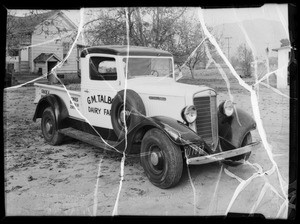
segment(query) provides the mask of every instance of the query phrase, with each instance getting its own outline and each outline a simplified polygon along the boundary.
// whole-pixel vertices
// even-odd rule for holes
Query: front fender
[[[160,129],[164,131],[175,144],[180,145],[186,145],[194,143],[198,143],[202,141],[204,141],[201,136],[200,136],[195,132],[183,123],[175,119],[163,116],[156,116],[151,118],[152,122],[155,122],[160,128]]]
[[[162,130],[175,144],[180,145],[186,145],[199,142],[204,140],[199,136],[191,129],[181,122],[171,118],[163,116],[154,116],[156,117],[152,117],[146,118],[137,128],[136,126],[136,130],[139,130],[144,127],[148,127],[150,126],[158,128]]]
[[[210,151],[210,149],[202,138],[195,132],[191,129],[181,122],[171,118],[163,116],[156,116],[154,117],[147,117],[135,127],[128,131],[127,140],[128,138],[128,148],[131,148],[132,144],[137,143],[135,142],[140,142],[147,131],[153,128],[158,128],[164,132],[174,144],[181,146],[195,144],[204,146],[204,150]],[[119,145],[122,147],[122,143]]]
[[[256,128],[256,123],[254,119],[247,113],[241,109],[237,108],[236,109],[232,116],[228,117],[222,113],[222,105],[219,106],[218,115],[218,124],[219,136],[223,138],[229,142],[234,146],[237,148],[240,147],[244,138],[247,133]]]
[[[65,127],[63,121],[63,120],[69,116],[68,111],[66,106],[64,102],[58,96],[53,94],[49,94],[40,99],[37,105],[34,116],[33,117],[33,121],[35,122],[37,118],[41,118],[44,110],[46,109],[44,108],[50,107],[52,108],[54,112],[57,125],[58,129],[64,128]]]

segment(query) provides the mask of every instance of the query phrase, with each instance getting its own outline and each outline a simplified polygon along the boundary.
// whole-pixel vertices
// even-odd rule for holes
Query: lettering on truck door
[[[116,63],[116,58],[112,57],[102,56],[93,56],[92,54],[88,56],[87,60],[89,60],[89,74],[85,74],[82,77],[82,104],[84,108],[84,112],[86,117],[92,125],[104,128],[112,129],[110,113],[111,109],[112,101],[114,97],[118,91],[119,85],[118,87],[119,80]]]

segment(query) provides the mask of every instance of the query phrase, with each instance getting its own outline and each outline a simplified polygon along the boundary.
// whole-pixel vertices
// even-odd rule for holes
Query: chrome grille
[[[214,143],[212,149],[216,147],[218,139],[217,118],[216,96],[206,96],[204,97],[195,97],[194,100],[194,104],[197,110],[196,128],[196,132],[204,139],[207,144],[211,146],[212,143]]]

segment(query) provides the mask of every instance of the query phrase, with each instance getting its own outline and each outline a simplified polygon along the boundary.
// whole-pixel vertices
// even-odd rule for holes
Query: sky
[[[207,24],[214,26],[215,25],[219,25],[225,23],[233,23],[242,20],[264,19],[269,20],[273,20],[285,23],[287,26],[288,18],[287,4],[266,4],[261,7],[253,8],[240,8],[206,9],[204,11],[204,18]]]
[[[277,52],[272,51],[271,49],[280,47],[280,39],[289,38],[288,21],[288,9],[287,4],[265,4],[264,6],[255,8],[244,8],[212,9],[208,9],[203,12],[205,22],[211,26],[215,26],[224,24],[228,24],[224,29],[229,29],[229,32],[224,31],[224,35],[227,36],[232,37],[230,45],[232,48],[232,53],[234,54],[238,47],[242,42],[246,42],[248,47],[252,44],[252,49],[256,56],[263,59],[266,55],[265,50],[269,46],[269,56],[276,56]],[[224,44],[224,50],[225,50],[228,44]],[[251,21],[251,23],[247,22],[247,27],[245,21]],[[229,24],[232,24],[230,27]]]

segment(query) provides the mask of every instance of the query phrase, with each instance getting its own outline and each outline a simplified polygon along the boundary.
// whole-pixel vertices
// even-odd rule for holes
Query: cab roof
[[[94,53],[108,54],[122,56],[127,56],[127,45],[107,45],[103,46],[98,46],[85,48],[81,53],[81,57],[84,57],[89,54]],[[133,46],[129,46],[129,56],[165,56],[172,57],[172,54],[166,51],[149,47]]]

